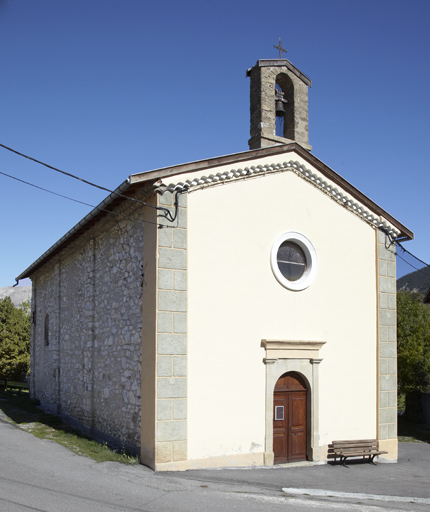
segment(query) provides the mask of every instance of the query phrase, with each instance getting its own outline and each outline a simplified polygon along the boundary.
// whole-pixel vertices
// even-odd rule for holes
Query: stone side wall
[[[379,421],[379,436],[380,444],[390,440],[396,440],[397,436],[397,342],[396,273],[395,244],[391,244],[389,237],[379,230],[377,234],[378,254],[378,261],[379,325],[379,409],[378,413]]]
[[[120,441],[129,448],[138,448],[140,444],[140,412],[143,236],[143,206],[127,202],[118,212],[123,216],[109,215],[53,258],[33,275],[34,297],[33,307],[36,311],[36,322],[33,326],[32,353],[32,395],[40,399],[44,406],[53,411],[76,419],[91,430],[100,431]],[[44,317],[49,314],[50,345],[44,343]]]
[[[161,464],[187,460],[187,229],[187,219],[186,215],[187,195],[182,193],[179,197],[178,218],[173,222],[160,219],[165,228],[158,230],[158,289],[156,377],[157,410],[156,423],[156,469]],[[174,194],[166,192],[160,197],[159,204],[174,212]]]
[[[60,308],[58,303],[59,291],[59,263],[51,263],[47,267],[45,272],[39,274],[33,279],[32,294],[31,352],[30,371],[30,391],[32,398],[37,398],[50,405],[50,410],[55,413],[59,412],[58,395],[60,371],[60,361],[59,340],[60,336],[59,319]],[[49,345],[45,341],[45,316],[49,314]]]

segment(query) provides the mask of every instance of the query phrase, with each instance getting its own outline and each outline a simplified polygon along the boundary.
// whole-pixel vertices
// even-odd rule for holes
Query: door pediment
[[[293,340],[282,340],[264,339],[261,341],[261,345],[266,351],[266,360],[277,359],[317,359],[320,357],[319,352],[320,350],[326,342],[325,341]]]

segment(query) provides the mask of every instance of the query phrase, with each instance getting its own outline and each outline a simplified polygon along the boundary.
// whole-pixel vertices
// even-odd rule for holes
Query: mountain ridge
[[[397,291],[406,291],[423,294],[426,294],[430,287],[430,266],[428,266],[410,273],[402,277],[397,280]]]
[[[32,287],[30,284],[29,286],[11,287],[13,286],[1,287],[0,290],[0,301],[7,297],[10,297],[13,304],[17,306],[21,304],[26,301],[31,301],[31,297]]]

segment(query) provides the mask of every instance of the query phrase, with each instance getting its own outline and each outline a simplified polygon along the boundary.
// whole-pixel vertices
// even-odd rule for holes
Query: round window
[[[296,281],[302,277],[307,267],[307,263],[305,254],[301,247],[296,243],[290,240],[283,242],[279,247],[277,253],[277,265],[282,275],[289,281]]]
[[[302,234],[295,232],[286,232],[277,238],[272,246],[271,261],[272,271],[279,282],[285,287],[289,289],[298,291],[307,288],[315,278],[318,266],[317,255],[312,243]]]

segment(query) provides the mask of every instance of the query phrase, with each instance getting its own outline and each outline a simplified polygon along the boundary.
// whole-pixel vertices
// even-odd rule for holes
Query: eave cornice
[[[367,201],[357,201],[353,195],[347,193],[340,187],[333,186],[333,180],[326,180],[324,174],[313,171],[304,165],[297,161],[290,160],[285,162],[260,165],[227,170],[221,173],[200,176],[183,182],[173,183],[167,185],[163,183],[155,189],[158,193],[171,192],[184,192],[235,181],[247,179],[253,177],[264,176],[268,174],[291,171],[306,180],[341,205],[372,226],[381,230],[393,238],[403,237],[405,233],[388,220],[386,212],[382,215],[374,208],[375,204],[363,196]]]
[[[355,201],[358,201],[396,228],[404,240],[410,240],[414,238],[414,233],[401,223],[368,197],[328,166],[299,144],[295,142],[285,144],[281,144],[269,147],[237,153],[178,165],[174,166],[132,175],[129,179],[131,184],[135,184],[143,181],[165,179],[178,175],[200,171],[204,172],[217,167],[231,164],[237,166],[241,164],[246,165],[246,162],[260,158],[272,156],[276,156],[293,152],[297,154],[327,178],[343,189],[345,193],[350,194]]]

